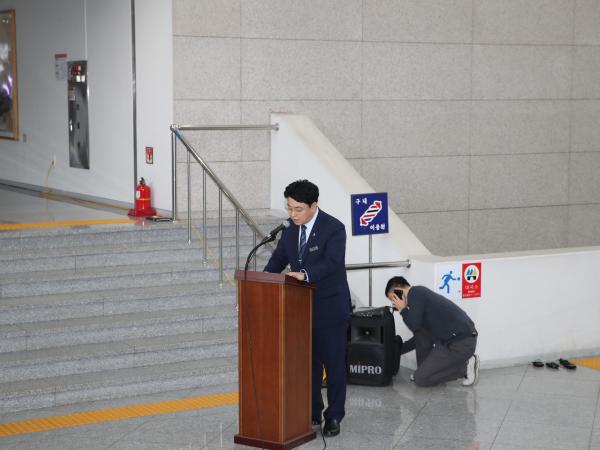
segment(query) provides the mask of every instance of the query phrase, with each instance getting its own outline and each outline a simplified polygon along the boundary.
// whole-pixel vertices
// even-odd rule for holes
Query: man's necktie
[[[301,225],[301,231],[299,244],[298,251],[298,258],[301,262],[302,257],[306,244],[306,225]]]

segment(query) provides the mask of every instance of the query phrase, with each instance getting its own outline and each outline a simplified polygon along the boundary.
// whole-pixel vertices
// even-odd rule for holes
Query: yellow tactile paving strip
[[[570,362],[578,366],[581,366],[593,369],[600,371],[600,357],[590,357],[592,358],[572,359],[571,358]]]
[[[117,219],[108,219],[86,220],[62,221],[39,222],[15,224],[0,224],[0,230],[17,230],[41,228],[70,227],[93,225],[111,224],[128,223],[132,220],[128,218],[119,218]]]
[[[30,419],[7,423],[0,423],[0,437],[4,437],[50,430],[113,421],[129,419],[146,416],[163,414],[235,404],[238,404],[238,392],[228,392],[224,393],[166,401],[91,411],[81,412],[58,416]]]

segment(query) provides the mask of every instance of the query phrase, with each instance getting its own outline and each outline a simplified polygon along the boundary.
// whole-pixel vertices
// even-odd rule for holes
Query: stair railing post
[[[372,268],[369,268],[368,272],[369,274],[369,302],[368,304],[370,308],[372,305]],[[369,234],[369,263],[370,265],[373,261],[372,260],[372,256],[373,252],[372,251],[372,236],[373,235]]]
[[[220,288],[224,287],[223,286],[223,225],[223,218],[222,199],[223,190],[219,189],[219,276]]]
[[[188,244],[191,244],[192,238],[191,177],[191,155],[203,167],[203,197],[202,201],[203,245],[204,249],[203,256],[204,265],[208,264],[207,222],[207,201],[206,176],[209,175],[219,190],[219,226],[220,284],[223,285],[223,236],[222,227],[223,215],[222,196],[225,194],[236,210],[236,264],[239,268],[239,215],[243,218],[253,232],[254,247],[256,245],[257,235],[264,237],[257,224],[224,184],[193,147],[181,132],[186,130],[211,131],[258,130],[278,131],[278,124],[260,125],[228,125],[194,126],[172,124],[170,128],[172,133],[172,141],[173,191],[172,196],[173,220],[177,216],[177,199],[176,195],[177,189],[177,149],[177,138],[187,150],[187,170],[188,178],[187,183],[188,199]],[[256,271],[256,257],[253,264]]]
[[[171,151],[172,173],[172,209],[171,213],[173,221],[177,220],[177,163],[176,159],[177,145],[177,139],[174,131],[171,131]]]
[[[188,233],[188,244],[191,245],[192,239],[192,233],[191,229],[192,227],[191,204],[191,156],[190,152],[187,152],[187,197]]]
[[[207,243],[207,216],[206,212],[207,208],[207,195],[206,191],[207,187],[206,178],[206,171],[203,167],[203,178],[202,176],[203,190],[202,212],[203,216],[203,264],[207,265],[208,261],[207,254],[207,248],[208,250]]]

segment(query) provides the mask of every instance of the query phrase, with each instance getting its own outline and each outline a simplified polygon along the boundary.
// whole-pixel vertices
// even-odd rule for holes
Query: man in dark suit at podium
[[[313,296],[312,365],[312,419],[314,425],[321,424],[323,414],[325,421],[323,432],[326,436],[334,436],[340,433],[340,423],[345,414],[346,384],[346,354],[347,326],[351,310],[350,303],[350,294],[346,276],[345,261],[346,234],[344,224],[318,208],[319,189],[316,185],[307,180],[298,180],[287,186],[283,194],[287,201],[288,213],[293,224],[285,230],[264,271],[277,273],[283,271],[288,264],[292,270],[286,275],[314,284]],[[328,408],[323,412],[324,405],[321,393],[323,367],[326,371]]]

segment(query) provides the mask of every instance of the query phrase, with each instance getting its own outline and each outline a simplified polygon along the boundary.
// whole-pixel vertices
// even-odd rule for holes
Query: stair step
[[[224,357],[148,366],[104,371],[90,374],[80,374],[6,383],[0,384],[0,413],[56,406],[130,396],[204,387],[237,382],[237,357]]]
[[[192,246],[187,244],[188,231],[186,223],[153,223],[133,222],[125,224],[11,231],[0,231],[0,413],[120,397],[229,384],[237,382],[237,330],[236,289],[227,279],[233,279],[234,268],[244,264],[246,256],[254,244],[252,231],[240,221],[238,239],[234,218],[228,218],[222,223],[223,283],[219,267],[219,226],[215,219],[207,219],[208,261],[203,261],[202,230],[194,229]],[[280,224],[282,219],[265,216],[258,219],[260,228],[267,231]],[[258,253],[256,266],[259,271],[266,262],[272,249],[263,247]],[[235,252],[236,239],[241,245],[238,261]],[[194,220],[195,227],[201,228],[201,220]]]
[[[7,250],[31,249],[67,247],[121,243],[135,243],[171,240],[187,240],[187,228],[181,224],[161,223],[142,225],[135,222],[130,223],[109,225],[79,226],[63,228],[30,229],[14,231],[4,231],[0,233],[0,248]]]
[[[0,249],[7,250],[50,248],[112,244],[118,243],[125,244],[164,241],[176,241],[187,242],[188,234],[187,222],[165,223],[157,223],[132,221],[131,223],[107,225],[77,226],[62,228],[31,229],[11,231],[0,231]],[[283,219],[266,216],[257,220],[258,227],[266,233],[280,223]],[[224,237],[235,237],[235,219],[225,217],[222,228]],[[210,218],[207,222],[207,238],[214,238],[218,236],[218,221]],[[195,239],[202,234],[202,220],[193,220],[194,229],[191,238]],[[253,231],[240,219],[239,231],[241,236],[252,236]]]
[[[73,318],[78,318],[139,312],[158,311],[169,309],[178,309],[201,306],[232,305],[236,303],[236,289],[226,282],[221,288],[218,282],[204,282],[198,283],[179,284],[175,286],[152,286],[146,287],[65,293],[24,297],[15,297],[0,299],[0,325],[24,323]]]
[[[0,254],[0,273],[14,273],[34,271],[57,270],[78,270],[86,268],[107,266],[105,267],[135,264],[146,261],[183,261],[197,259],[203,248],[195,242],[189,245],[184,241],[162,241],[157,243],[145,243],[95,246],[61,247],[42,249],[13,250]]]
[[[228,356],[235,356],[237,352],[237,332],[229,329],[205,333],[189,333],[138,339],[130,339],[117,342],[84,344],[38,350],[13,352],[0,354],[0,383],[29,379],[45,378],[55,376],[145,366],[161,363],[161,364]]]
[[[207,266],[202,259],[197,259],[181,262],[155,263],[108,267],[86,268],[79,270],[64,270],[42,271],[0,275],[0,299],[10,297],[18,297],[99,290],[109,288],[123,288],[168,285],[176,285],[182,283],[213,281],[219,280],[219,272],[215,261],[211,258]],[[236,263],[233,258],[224,258],[223,267],[233,277]],[[259,262],[257,267],[262,268],[266,260],[267,252],[259,253]],[[241,265],[245,262],[240,258]]]
[[[201,258],[203,254],[203,246],[198,242],[194,241],[190,244],[185,241],[163,241],[159,242],[112,245],[67,247],[60,247],[44,249],[11,250],[0,253],[0,274],[7,274],[34,271],[59,270],[80,270],[85,268],[129,265],[157,261],[166,262],[189,261]],[[223,243],[223,251],[224,257],[235,257],[235,238],[224,238]],[[240,239],[240,253],[245,256],[252,248],[251,244]],[[210,242],[208,248],[214,254],[218,253],[218,243]]]
[[[108,316],[68,319],[0,326],[0,352],[9,352],[40,349],[81,344],[118,341],[128,339],[198,332],[209,332],[217,330],[232,329],[237,328],[237,312],[234,306],[205,306],[201,307],[172,310],[130,313]]]

